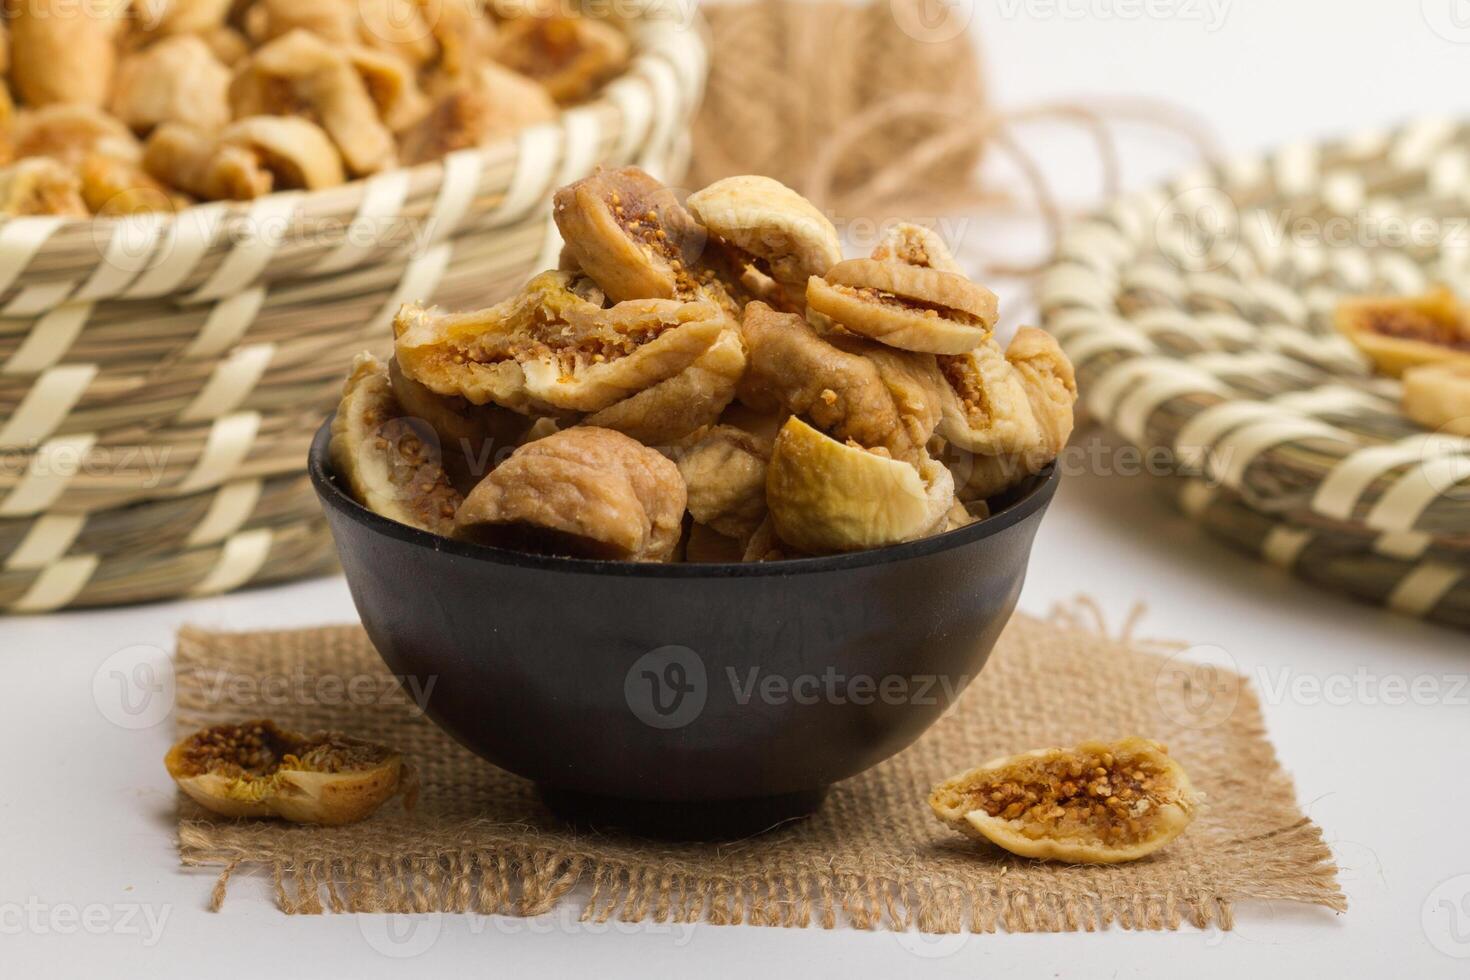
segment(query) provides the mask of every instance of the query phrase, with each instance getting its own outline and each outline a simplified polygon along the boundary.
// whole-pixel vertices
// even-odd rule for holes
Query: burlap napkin
[[[1128,928],[1176,928],[1182,921],[1231,927],[1233,903],[1250,900],[1307,902],[1340,911],[1346,906],[1322,832],[1296,806],[1292,784],[1266,737],[1257,700],[1242,677],[1168,658],[1167,651],[1108,639],[1092,631],[1016,616],[981,675],[951,711],[915,746],[872,770],[836,786],[817,816],[746,840],[722,844],[673,844],[570,830],[547,813],[528,782],[485,763],[438,731],[394,684],[360,629],[349,627],[267,633],[214,633],[188,628],[180,632],[176,663],[179,731],[264,715],[292,728],[334,728],[393,745],[409,756],[420,777],[420,799],[411,812],[393,802],[364,824],[332,829],[216,820],[182,799],[178,843],[185,864],[223,866],[212,900],[218,908],[235,869],[268,869],[283,911],[444,911],[530,915],[550,911],[581,883],[584,919],[911,928],[929,932],[1094,930],[1115,923]],[[1004,752],[1134,732],[1165,740],[1207,797],[1207,808],[1186,835],[1152,858],[1124,866],[1065,866],[1019,859],[961,838],[934,820],[925,801],[934,782]]]

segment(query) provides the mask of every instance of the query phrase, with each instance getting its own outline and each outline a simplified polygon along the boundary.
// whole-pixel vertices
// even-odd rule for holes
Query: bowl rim
[[[632,562],[531,554],[479,543],[451,539],[383,517],[360,504],[338,482],[330,464],[331,425],[336,412],[328,413],[312,440],[308,457],[308,474],[323,508],[331,508],[374,533],[459,557],[502,565],[560,573],[663,579],[685,579],[789,576],[852,569],[919,558],[975,543],[1038,516],[1052,500],[1060,481],[1060,470],[1055,461],[1035,476],[1030,490],[1000,512],[962,528],[903,543],[842,554],[756,562],[687,563]]]

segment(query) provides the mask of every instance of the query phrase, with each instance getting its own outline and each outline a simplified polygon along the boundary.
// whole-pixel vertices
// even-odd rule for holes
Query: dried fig
[[[271,192],[275,177],[263,164],[259,155],[245,147],[236,145],[222,146],[216,137],[182,124],[165,123],[154,130],[144,147],[143,167],[148,174],[167,185],[176,187],[205,200],[249,200]]]
[[[589,17],[553,15],[520,17],[503,24],[493,52],[497,61],[540,82],[558,103],[567,104],[584,100],[603,82],[621,72],[628,64],[630,47],[627,37],[613,25]]]
[[[961,451],[950,465],[963,500],[992,497],[1042,470],[1058,456],[1071,434],[1077,390],[1072,365],[1053,338],[1043,330],[1023,326],[1006,350],[1003,367],[990,346],[980,349],[967,358],[940,358],[941,367],[950,383],[955,400],[947,402],[939,433]]]
[[[939,784],[930,796],[930,805],[941,822],[1021,856],[1075,863],[1118,863],[1139,859],[1165,846],[1185,830],[1195,815],[1197,800],[1186,772],[1158,742],[1133,737],[1110,743],[1092,740],[1070,748],[1043,749],[995,760]]]
[[[1458,359],[1470,360],[1470,317],[1448,287],[1440,286],[1422,295],[1405,297],[1363,297],[1342,301],[1335,311],[1336,327],[1369,357],[1381,373],[1396,377],[1414,365]]]
[[[435,432],[446,472],[455,486],[466,492],[471,488],[520,442],[530,423],[527,417],[496,405],[476,405],[461,397],[442,396],[405,376],[395,360],[390,360],[388,367],[391,389],[404,415],[427,423]]]
[[[56,160],[46,157],[30,157],[0,168],[0,213],[16,216],[52,215],[74,217],[87,217],[89,212],[81,193],[81,182],[74,172]]]
[[[137,160],[141,154],[138,140],[121,121],[94,107],[80,104],[55,104],[36,109],[23,110],[16,115],[11,136],[15,158],[46,156],[73,166],[93,155],[107,156],[120,160]]]
[[[522,293],[486,310],[453,314],[409,304],[395,317],[396,355],[405,375],[442,395],[459,395],[476,404],[495,403],[525,414],[552,408],[593,413],[678,374],[706,352],[730,323],[712,303],[665,300],[629,301],[606,310],[577,294],[574,274],[550,271],[536,276]]]
[[[817,335],[811,326],[799,315],[778,313],[760,302],[747,305],[741,328],[750,361],[739,393],[744,402],[759,410],[778,406],[788,413],[805,416],[819,428],[841,440],[851,439],[864,446],[883,447],[895,458],[918,461],[923,452],[923,441],[914,439],[914,428],[903,418],[889,388],[873,360],[839,349]]]
[[[706,289],[720,286],[713,272],[701,268],[699,261],[709,239],[706,231],[679,203],[671,190],[637,167],[598,171],[588,177],[558,189],[554,197],[553,212],[569,258],[615,301],[649,298],[696,298]]]
[[[899,223],[889,230],[871,253],[871,258],[883,262],[897,262],[962,275],[963,271],[940,236],[929,228],[907,223]]]
[[[350,171],[357,175],[373,174],[396,164],[396,143],[381,118],[363,80],[343,49],[331,46],[316,35],[305,30],[294,30],[273,40],[256,50],[237,70],[230,86],[231,109],[236,117],[303,115],[319,123],[335,144]]]
[[[401,149],[405,163],[417,163],[439,158],[452,151],[486,144],[508,136],[527,126],[556,119],[556,106],[537,83],[501,66],[487,64],[438,97],[430,110],[403,134]]]
[[[732,322],[705,352],[678,374],[588,416],[584,424],[617,430],[649,446],[666,445],[716,421],[734,398],[737,385],[745,372],[746,356],[739,328]]]
[[[916,466],[850,443],[837,442],[795,417],[787,421],[776,441],[767,473],[767,501],[775,531],[782,540],[806,552],[823,553],[859,550],[912,540],[942,528],[954,500],[954,482],[945,466],[927,457]]]
[[[1470,437],[1470,359],[1462,361],[1420,365],[1408,368],[1403,375],[1403,407],[1406,414],[1416,422],[1430,430]]]
[[[126,56],[119,65],[110,103],[113,113],[125,124],[140,132],[145,132],[164,122],[184,123],[205,131],[219,130],[231,119],[228,97],[231,74],[202,39],[188,33],[165,38],[138,52]]]
[[[687,198],[687,208],[711,232],[748,255],[778,283],[803,287],[810,276],[820,276],[842,259],[840,242],[831,221],[803,197],[776,180],[763,176],[735,176],[718,181]]]
[[[686,500],[684,484],[676,466],[658,452],[612,430],[581,426],[561,431],[520,447],[469,494],[459,512],[458,525],[465,536],[523,550],[599,559],[659,562],[669,560],[679,543]]]
[[[855,259],[837,263],[822,277],[808,279],[807,305],[846,329],[897,348],[939,354],[961,354],[975,347],[989,335],[997,319],[997,299],[993,293],[958,274],[897,262],[887,262],[870,259]]]
[[[166,769],[182,790],[204,808],[226,817],[279,817],[292,822],[334,826],[358,822],[372,815],[385,801],[406,788],[408,772],[399,753],[385,746],[335,732],[304,734],[281,729],[268,719],[220,725],[199,731],[175,744],[164,758]]]
[[[83,198],[92,214],[111,216],[176,211],[189,205],[187,198],[173,192],[145,172],[139,164],[104,156],[92,156],[84,160],[78,172]]]
[[[271,175],[273,190],[302,188],[312,190],[341,185],[345,180],[341,157],[322,129],[306,119],[287,116],[253,116],[235,121],[220,133],[219,141],[221,148],[236,148],[247,150],[255,156],[260,166]]]
[[[96,108],[106,103],[116,60],[116,41],[121,27],[127,0],[105,0],[95,3],[77,3],[72,0],[29,0],[8,5],[10,38],[10,78],[22,102],[35,108],[60,103]]]
[[[411,66],[401,58],[391,53],[363,46],[348,47],[344,52],[350,64],[362,80],[368,94],[385,126],[396,133],[419,121],[429,110],[429,101],[420,88]]]
[[[697,434],[670,452],[684,480],[687,490],[687,507],[695,522],[741,543],[747,542],[766,517],[766,479],[773,444],[751,433],[729,425],[717,425]]]
[[[386,366],[374,356],[360,353],[344,386],[344,393],[333,420],[330,456],[336,474],[359,503],[378,514],[398,522],[449,537],[455,529],[454,515],[462,500],[444,470],[436,436],[423,421],[408,417],[393,394]]]

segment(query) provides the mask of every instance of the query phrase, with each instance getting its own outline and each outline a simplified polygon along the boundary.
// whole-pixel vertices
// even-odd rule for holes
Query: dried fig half
[[[604,81],[621,72],[629,61],[630,45],[628,38],[618,29],[605,21],[583,16],[521,16],[503,24],[493,50],[497,61],[540,82],[558,103],[568,104],[584,100]]]
[[[963,275],[963,271],[940,236],[930,228],[908,223],[899,223],[892,227],[870,254],[872,259],[884,262],[894,261],[940,271]]]
[[[822,277],[812,277],[807,284],[807,306],[846,329],[897,348],[939,354],[961,354],[980,344],[992,331],[998,315],[996,294],[955,273],[903,263],[854,258],[836,264]]]
[[[300,188],[312,190],[341,185],[345,180],[341,156],[325,132],[309,120],[290,116],[251,116],[234,122],[221,132],[219,142],[222,149],[234,148],[249,151],[272,179],[275,190]]]
[[[459,395],[476,404],[495,403],[527,415],[550,408],[593,413],[678,374],[705,353],[731,323],[713,303],[666,300],[630,301],[605,309],[579,295],[575,274],[548,271],[535,277],[521,294],[485,310],[453,314],[409,304],[395,317],[396,355],[405,375],[442,395]]]
[[[270,193],[275,182],[275,175],[264,165],[261,155],[245,145],[222,145],[215,136],[179,123],[164,123],[153,131],[144,147],[143,167],[149,175],[167,185],[175,187],[203,200],[249,200]],[[340,163],[336,172],[340,175]]]
[[[954,482],[945,466],[927,457],[916,466],[850,443],[837,442],[794,416],[786,422],[777,438],[767,472],[767,503],[778,538],[801,550],[816,554],[860,550],[916,539],[942,527],[954,502]]]
[[[388,367],[391,389],[405,416],[422,420],[433,429],[438,441],[445,470],[455,486],[466,492],[519,443],[530,423],[527,417],[496,405],[476,405],[461,397],[442,396],[404,375],[396,360],[390,360]]]
[[[334,826],[358,822],[372,815],[387,799],[408,788],[408,772],[399,753],[383,745],[335,732],[304,734],[282,729],[267,719],[222,725],[201,730],[173,745],[164,759],[167,771],[185,793],[209,811],[227,817],[279,817],[292,822]]]
[[[436,435],[423,421],[407,417],[392,390],[386,365],[366,352],[357,356],[332,423],[330,457],[336,474],[360,504],[388,519],[449,537],[455,529],[454,515],[462,500],[443,466]]]
[[[778,283],[802,287],[811,276],[821,276],[842,258],[838,235],[830,220],[804,197],[774,179],[761,176],[735,176],[719,180],[690,196],[685,205],[710,232],[748,255]]]
[[[963,501],[991,497],[1040,472],[1060,454],[1072,432],[1077,389],[1072,365],[1053,337],[1039,328],[1022,327],[1007,347],[1003,362],[996,355],[999,349],[989,344],[963,358],[939,358],[941,369],[950,385],[953,399],[947,401],[939,431],[959,452],[950,464]]]
[[[746,371],[746,356],[739,329],[732,322],[705,352],[678,374],[588,416],[585,424],[619,431],[647,445],[660,446],[669,444],[715,422],[734,398],[737,386]]]
[[[1403,375],[1403,406],[1405,413],[1416,422],[1430,430],[1470,437],[1470,360],[1420,365],[1408,368]]]
[[[967,835],[986,840],[1010,852],[1026,857],[1076,863],[1118,863],[1139,859],[1162,848],[1181,834],[1193,820],[1198,803],[1188,776],[1161,743],[1132,736],[1115,742],[1089,741],[1070,748],[1043,749],[994,760],[937,785],[929,802],[938,819]]]
[[[1342,301],[1335,311],[1334,322],[1338,329],[1372,360],[1380,373],[1396,377],[1414,365],[1457,359],[1470,360],[1470,318],[1451,290],[1442,285],[1424,294],[1404,297],[1363,297]]]
[[[671,559],[680,541],[686,500],[684,483],[677,467],[660,453],[612,430],[578,425],[521,446],[474,489],[459,510],[458,523],[463,536],[519,550],[597,559],[661,562]]]
[[[709,235],[678,201],[671,190],[635,166],[615,170],[600,169],[589,176],[559,189],[554,196],[553,215],[565,243],[565,255],[617,303],[631,299],[695,297],[718,284],[714,274],[698,265]]]

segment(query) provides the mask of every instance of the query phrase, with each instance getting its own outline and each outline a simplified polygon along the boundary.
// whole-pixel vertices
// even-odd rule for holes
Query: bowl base
[[[691,841],[724,840],[753,836],[809,816],[819,808],[827,793],[827,788],[774,796],[729,800],[689,802],[636,800],[590,794],[537,785],[541,798],[558,817],[580,828],[592,830],[610,829],[658,839]]]

